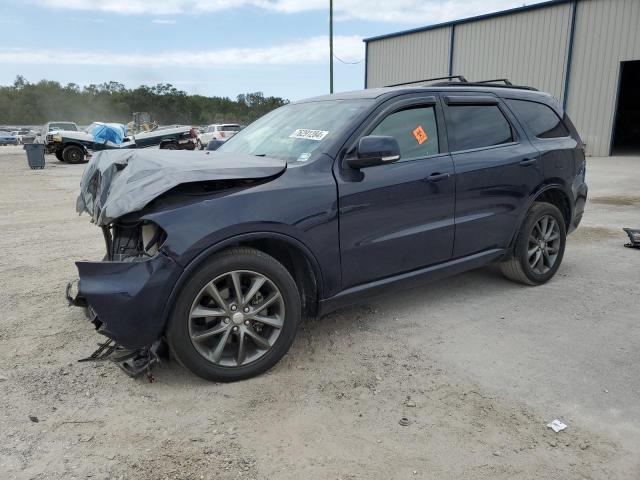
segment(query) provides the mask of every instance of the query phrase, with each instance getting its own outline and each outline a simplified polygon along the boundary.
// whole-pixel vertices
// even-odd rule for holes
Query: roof
[[[303,103],[319,101],[336,100],[363,99],[375,99],[385,95],[395,95],[411,93],[428,92],[466,92],[491,93],[501,97],[510,96],[521,98],[552,98],[548,93],[532,90],[524,90],[520,88],[510,88],[507,86],[475,85],[469,85],[462,82],[450,85],[442,86],[433,85],[415,86],[402,86],[375,88],[345,92],[309,98],[297,101],[291,103]]]
[[[366,38],[363,40],[365,43],[415,33],[472,22],[492,18],[499,17],[522,12],[544,8],[567,3],[571,3],[578,0],[550,0],[539,3],[500,11],[461,19],[412,29],[405,30],[387,34]]]

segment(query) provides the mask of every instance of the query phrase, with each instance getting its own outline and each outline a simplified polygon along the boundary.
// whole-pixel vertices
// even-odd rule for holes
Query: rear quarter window
[[[529,101],[508,99],[506,102],[516,115],[526,126],[534,136],[541,139],[566,137],[569,136],[569,132],[558,115],[548,106],[540,103]]]
[[[510,143],[514,141],[513,133],[510,124],[497,105],[449,105],[448,110],[448,129],[452,151],[459,151],[494,146]]]

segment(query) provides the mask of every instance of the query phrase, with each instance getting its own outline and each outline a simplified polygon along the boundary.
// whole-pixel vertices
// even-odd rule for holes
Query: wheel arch
[[[79,147],[84,153],[86,155],[88,154],[88,150],[86,146],[79,142],[69,141],[67,142],[61,143],[59,147],[57,147],[57,150],[64,151],[67,147],[74,146]]]
[[[513,250],[518,233],[520,230],[528,212],[533,204],[537,202],[544,202],[549,203],[557,207],[562,214],[565,221],[565,228],[569,231],[572,215],[572,207],[570,197],[561,184],[545,184],[530,196],[525,208],[522,210],[516,223],[516,227],[513,232],[511,238],[507,251],[510,255]]]
[[[322,274],[318,261],[310,250],[299,240],[284,234],[272,232],[254,232],[234,236],[212,245],[204,250],[187,265],[176,282],[165,304],[163,315],[165,324],[184,285],[193,273],[214,255],[227,248],[243,246],[251,247],[270,255],[280,262],[289,271],[300,290],[303,316],[314,317],[318,311],[319,301],[322,297]]]

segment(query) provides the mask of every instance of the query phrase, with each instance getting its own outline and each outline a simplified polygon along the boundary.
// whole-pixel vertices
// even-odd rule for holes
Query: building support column
[[[453,63],[454,59],[455,37],[455,24],[451,25],[450,45],[449,60],[449,68],[448,75],[451,76],[453,75]]]
[[[578,0],[574,0],[572,3],[571,18],[571,23],[569,35],[569,44],[567,54],[567,64],[565,73],[565,77],[563,95],[563,109],[566,110],[568,101],[572,62],[575,31],[576,17],[577,8],[578,4]]]

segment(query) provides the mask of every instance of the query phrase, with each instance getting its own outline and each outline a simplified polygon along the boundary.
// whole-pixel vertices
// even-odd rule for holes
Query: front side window
[[[451,151],[459,151],[500,145],[514,142],[511,126],[497,105],[448,105],[448,130]]]
[[[399,144],[401,155],[401,161],[414,160],[439,153],[438,136],[434,106],[421,106],[403,110],[390,114],[376,126],[370,135],[381,136],[393,136]]]
[[[507,104],[526,125],[529,130],[538,138],[559,138],[569,136],[569,132],[562,122],[558,115],[548,106],[540,103],[523,100],[506,100]]]

